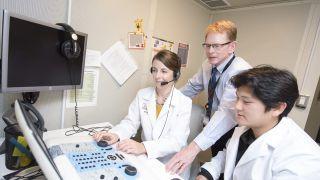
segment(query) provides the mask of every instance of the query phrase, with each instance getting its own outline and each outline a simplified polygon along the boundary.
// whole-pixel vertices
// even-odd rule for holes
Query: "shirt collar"
[[[232,58],[234,55],[234,53],[232,53],[228,58],[219,65],[217,66],[212,66],[212,68],[216,67],[220,74],[221,74],[224,68],[227,64]]]
[[[254,142],[256,138],[255,137],[253,132],[252,129],[248,129],[247,131],[240,136],[240,140],[248,146]]]

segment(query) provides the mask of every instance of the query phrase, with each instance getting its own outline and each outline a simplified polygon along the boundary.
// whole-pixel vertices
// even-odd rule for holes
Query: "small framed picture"
[[[128,48],[131,49],[144,49],[145,45],[145,43],[144,34],[142,33],[129,32],[128,35]]]

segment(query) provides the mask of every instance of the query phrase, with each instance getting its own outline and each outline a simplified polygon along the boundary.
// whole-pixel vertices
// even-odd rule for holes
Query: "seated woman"
[[[187,140],[190,130],[189,126],[192,104],[192,100],[184,95],[178,90],[174,86],[180,75],[180,69],[181,65],[180,58],[174,53],[167,50],[161,50],[153,58],[152,63],[151,72],[155,86],[139,90],[135,98],[129,108],[128,115],[117,125],[108,132],[100,132],[93,135],[94,139],[98,141],[102,140],[108,142],[108,144],[113,144],[120,141],[117,145],[117,149],[124,152],[135,155],[146,154],[148,158],[158,158],[161,162],[165,163],[177,152],[187,144]],[[142,127],[141,142],[142,143],[129,139],[136,134],[140,126]],[[183,174],[186,178],[189,175]]]

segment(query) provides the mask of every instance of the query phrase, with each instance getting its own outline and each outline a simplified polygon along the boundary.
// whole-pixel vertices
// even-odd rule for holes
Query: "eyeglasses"
[[[210,48],[211,47],[216,50],[221,50],[222,47],[232,42],[231,40],[230,42],[228,42],[221,44],[212,44],[204,43],[202,44],[203,48],[207,49],[208,51]]]

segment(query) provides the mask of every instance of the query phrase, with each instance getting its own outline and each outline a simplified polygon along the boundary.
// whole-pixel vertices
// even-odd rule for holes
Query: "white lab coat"
[[[235,162],[238,149],[239,138],[249,128],[245,127],[237,127],[225,151],[220,151],[216,157],[212,158],[211,162],[205,163],[202,167],[210,173],[214,179],[218,179],[220,172],[224,172],[224,179],[227,180],[272,180],[293,180],[297,179],[310,180],[320,180],[320,147],[299,127],[288,117],[284,117],[275,127],[259,137],[250,145],[241,158],[235,167]]]
[[[219,82],[215,90],[215,94],[213,98],[212,112],[213,116],[212,116],[210,121],[205,127],[201,133],[193,141],[203,150],[205,150],[215,143],[218,139],[236,125],[235,118],[234,104],[236,100],[236,89],[230,82],[231,77],[243,71],[252,68],[243,58],[237,57],[233,60],[232,64],[227,68],[223,74],[221,74],[223,70],[226,65],[231,59],[233,54],[228,57],[228,60],[226,60],[217,67],[218,71],[216,78],[220,78]],[[185,86],[180,89],[182,93],[187,96],[192,98],[198,94],[203,90],[206,94],[208,91],[208,85],[211,75],[212,65],[208,63],[208,60],[205,60],[202,65],[198,72],[191,78]]]
[[[139,91],[129,108],[128,115],[116,126],[109,131],[118,134],[121,140],[129,138],[135,135],[141,124],[142,127],[142,140],[147,152],[148,158],[159,158],[160,162],[166,163],[175,153],[180,151],[187,144],[187,140],[190,130],[189,126],[192,104],[192,100],[184,95],[178,90],[175,87],[163,106],[158,118],[156,118],[156,93],[154,87],[149,87]]]

